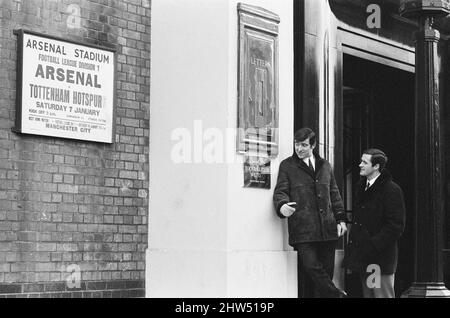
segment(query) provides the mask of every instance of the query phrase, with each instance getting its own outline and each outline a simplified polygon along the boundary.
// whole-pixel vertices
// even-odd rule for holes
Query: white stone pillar
[[[280,153],[271,163],[271,190],[243,188],[243,156],[236,153],[235,130],[237,121],[238,37],[237,0],[152,0],[150,148],[149,244],[146,256],[146,297],[297,297],[297,254],[287,245],[287,223],[277,217],[272,205],[272,197],[280,161],[293,153],[293,1],[249,0],[246,4],[259,6],[280,15],[279,43]]]

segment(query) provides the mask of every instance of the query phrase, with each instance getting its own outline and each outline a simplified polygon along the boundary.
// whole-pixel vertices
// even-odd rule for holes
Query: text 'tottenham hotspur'
[[[32,98],[41,99],[49,101],[67,103],[72,103],[76,105],[79,105],[91,107],[102,108],[102,104],[103,100],[101,95],[99,95],[74,91],[70,95],[70,90],[56,88],[44,86],[39,85],[29,84],[30,88],[30,97]]]

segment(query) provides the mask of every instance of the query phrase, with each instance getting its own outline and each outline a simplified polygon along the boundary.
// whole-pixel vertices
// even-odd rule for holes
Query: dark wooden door
[[[396,277],[396,292],[398,296],[409,287],[413,277],[413,248],[414,236],[413,229],[414,207],[414,80],[414,74],[359,58],[343,54],[343,104],[340,110],[342,114],[342,124],[338,126],[338,134],[342,134],[343,148],[339,155],[343,157],[342,163],[343,179],[343,196],[350,217],[352,210],[352,200],[354,196],[355,186],[359,179],[359,164],[362,152],[368,148],[379,148],[387,154],[389,159],[387,167],[394,179],[403,189],[407,211],[407,219],[405,231],[399,242],[399,262]],[[361,296],[359,292],[359,278],[347,272],[346,287],[355,297]]]

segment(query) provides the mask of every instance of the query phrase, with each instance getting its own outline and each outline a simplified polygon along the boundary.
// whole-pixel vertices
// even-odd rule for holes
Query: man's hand
[[[288,217],[290,217],[295,211],[295,207],[290,206],[290,204],[295,204],[295,202],[290,202],[285,204],[280,208],[280,212],[283,216]]]
[[[345,234],[347,230],[346,223],[344,222],[339,222],[341,223],[337,224],[337,231],[338,237],[340,237]]]

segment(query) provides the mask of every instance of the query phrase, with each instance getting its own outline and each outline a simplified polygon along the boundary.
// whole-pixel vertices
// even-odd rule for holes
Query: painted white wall
[[[296,252],[286,252],[291,250],[287,242],[287,222],[278,218],[273,208],[272,197],[278,173],[278,168],[281,161],[292,154],[293,136],[293,16],[293,1],[289,0],[276,1],[272,0],[251,0],[244,3],[262,7],[279,15],[281,21],[279,25],[279,99],[280,147],[279,156],[271,161],[271,190],[243,188],[243,155],[236,155],[236,163],[228,169],[228,228],[234,230],[229,232],[227,239],[229,253],[228,258],[228,294],[233,297],[297,297]],[[236,89],[237,85],[237,60],[238,45],[236,38],[238,31],[238,18],[236,12],[238,1],[234,0],[230,6],[229,62],[230,68],[230,88],[229,95],[232,101],[228,106],[229,119],[228,124],[231,128],[237,121],[236,102],[238,98]]]
[[[296,253],[288,246],[286,220],[279,220],[272,206],[272,197],[280,161],[292,154],[293,103],[293,0],[249,0],[244,3],[264,7],[280,16],[279,41],[280,155],[271,162],[272,188],[268,190],[243,188],[243,157],[236,154],[234,131],[237,122],[238,34],[237,0],[152,0],[152,55],[151,78],[149,245],[146,257],[146,297],[297,297]],[[175,163],[173,153],[180,145],[180,139],[171,140],[184,130],[191,137],[192,163]],[[202,157],[202,150],[211,150],[212,141],[223,137],[221,163],[206,163],[212,156]],[[204,133],[211,134],[203,141],[199,137]]]

